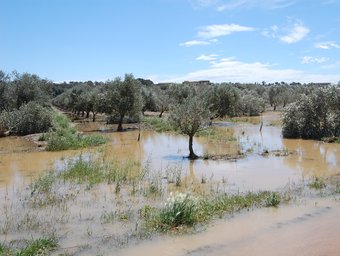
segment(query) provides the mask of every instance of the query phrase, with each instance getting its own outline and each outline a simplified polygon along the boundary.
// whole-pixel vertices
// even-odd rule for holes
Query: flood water
[[[290,255],[313,256],[319,256],[324,255],[331,256],[335,256],[339,255],[340,247],[339,243],[340,225],[339,217],[340,213],[339,203],[333,201],[323,200],[316,201],[308,201],[298,206],[282,206],[278,209],[273,208],[261,209],[246,213],[227,219],[216,221],[214,225],[207,230],[201,233],[175,237],[160,238],[156,241],[148,242],[136,247],[127,249],[118,254],[130,256],[137,255],[157,255],[161,252],[162,255],[177,256],[192,255],[197,256],[209,255],[220,256],[224,255],[241,256],[247,255],[260,256],[285,256]]]
[[[33,179],[52,169],[63,169],[70,159],[82,156],[100,158],[108,162],[115,160],[136,160],[150,167],[151,171],[162,173],[170,167],[177,167],[181,172],[182,180],[200,184],[203,179],[217,186],[222,185],[229,191],[233,192],[254,190],[279,190],[289,184],[294,184],[315,177],[327,178],[340,175],[340,145],[308,140],[283,139],[281,135],[281,127],[269,125],[280,117],[275,113],[267,113],[262,116],[264,125],[260,133],[260,125],[244,124],[219,123],[218,128],[225,132],[226,140],[219,142],[202,137],[194,138],[194,149],[197,155],[238,155],[242,153],[245,157],[235,160],[200,160],[190,161],[185,157],[188,153],[188,139],[184,136],[168,133],[157,133],[153,131],[141,131],[141,141],[137,141],[139,130],[130,130],[120,133],[114,132],[106,124],[92,123],[79,123],[77,129],[86,133],[100,133],[108,139],[107,145],[89,149],[54,152],[42,151],[33,143],[22,137],[14,137],[0,138],[0,200],[6,200],[5,205],[10,206],[11,211],[18,214],[18,218],[27,218],[19,214],[21,210],[16,204],[19,200],[7,195],[26,187]],[[177,236],[160,236],[136,246],[132,245],[122,250],[113,250],[109,243],[113,237],[111,232],[122,233],[129,228],[127,223],[119,222],[111,225],[102,223],[101,215],[105,212],[114,211],[118,205],[129,210],[132,205],[137,205],[141,203],[138,198],[125,199],[114,193],[114,187],[103,184],[92,190],[84,191],[77,195],[77,199],[68,203],[63,209],[46,208],[52,212],[37,211],[39,217],[47,228],[49,223],[58,219],[55,229],[64,234],[60,243],[62,248],[82,248],[85,240],[94,247],[78,251],[75,255],[95,255],[99,252],[104,255],[119,255],[167,255],[326,255],[339,255],[340,247],[338,243],[340,231],[340,202],[327,198],[311,198],[292,204],[246,212],[210,223],[206,230],[197,234]],[[7,240],[15,239],[19,236],[14,233],[6,236]],[[286,156],[275,156],[276,152],[286,152]],[[29,228],[22,234],[31,235]],[[0,243],[3,238],[0,233]]]
[[[60,168],[68,158],[82,154],[99,155],[109,161],[115,159],[134,159],[143,163],[147,163],[156,171],[161,171],[170,166],[176,166],[182,170],[182,174],[193,180],[210,179],[217,181],[226,181],[229,189],[242,190],[276,189],[284,186],[288,183],[296,182],[313,177],[328,177],[340,173],[340,144],[331,144],[310,140],[282,139],[280,127],[265,125],[271,120],[277,118],[277,114],[270,113],[264,116],[264,125],[261,133],[258,125],[244,124],[229,125],[218,129],[224,129],[236,138],[236,141],[227,141],[220,143],[201,138],[194,138],[194,149],[197,155],[212,154],[222,155],[227,154],[235,154],[240,151],[245,153],[245,157],[236,161],[220,160],[202,160],[190,161],[184,157],[188,154],[188,139],[184,136],[166,133],[158,133],[151,131],[141,131],[141,140],[137,141],[138,131],[134,130],[121,133],[113,132],[102,132],[108,139],[108,143],[102,147],[91,149],[56,152],[39,151],[34,144],[23,138],[16,137],[0,138],[0,193],[3,194],[5,190],[11,190],[26,184],[42,173],[52,168]],[[103,124],[82,123],[77,128],[84,131],[103,130],[107,131],[107,126]],[[286,150],[292,154],[285,156],[261,155],[264,151],[271,152],[277,150]]]

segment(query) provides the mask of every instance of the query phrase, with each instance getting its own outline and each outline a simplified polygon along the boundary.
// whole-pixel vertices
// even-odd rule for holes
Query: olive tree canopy
[[[183,134],[189,136],[189,158],[194,159],[198,158],[193,149],[193,137],[199,130],[204,128],[209,122],[210,114],[209,109],[206,102],[202,96],[198,95],[190,95],[180,103],[174,105],[170,110],[170,115],[169,117],[171,124]]]

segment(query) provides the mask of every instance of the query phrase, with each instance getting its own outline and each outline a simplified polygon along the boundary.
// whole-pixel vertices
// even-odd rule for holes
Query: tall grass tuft
[[[272,192],[267,198],[265,202],[265,206],[268,207],[278,207],[278,205],[279,205],[281,201],[281,197],[279,193],[275,192]]]
[[[308,184],[309,188],[313,189],[320,190],[326,187],[326,183],[325,182],[322,178],[314,177],[313,181],[312,181]]]
[[[159,117],[144,117],[143,120],[142,120],[144,124],[150,126],[158,132],[166,132],[174,130],[170,123],[166,117],[161,118]]]
[[[46,255],[50,255],[52,251],[56,249],[58,247],[58,243],[56,238],[52,237],[47,237],[49,238],[42,238],[34,240],[31,240],[25,241],[26,244],[24,248],[11,248],[0,244],[0,255],[7,256],[27,256]]]
[[[184,193],[176,193],[174,194],[170,193],[170,197],[168,198],[164,208],[161,211],[159,216],[162,229],[167,229],[181,226],[185,225],[186,226],[191,226],[197,222],[197,216],[198,206],[196,201],[193,197],[188,194]]]
[[[105,177],[105,174],[100,163],[93,160],[85,160],[80,156],[78,160],[69,166],[65,171],[61,172],[60,176],[65,180],[68,180],[74,182],[83,183],[87,183],[91,185],[97,184],[103,181]]]
[[[48,144],[46,149],[49,151],[58,151],[70,149],[77,149],[86,147],[97,146],[106,143],[106,139],[101,135],[83,135],[76,132],[76,130],[70,127],[70,123],[67,117],[61,115],[56,113],[53,117],[53,125],[54,129],[50,132],[48,134],[44,135],[44,139],[47,140]]]

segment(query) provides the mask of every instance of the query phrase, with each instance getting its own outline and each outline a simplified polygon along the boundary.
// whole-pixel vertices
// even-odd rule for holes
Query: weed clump
[[[265,202],[265,206],[268,207],[278,207],[278,205],[279,205],[281,201],[281,197],[279,193],[275,192],[272,192],[267,198]]]
[[[148,206],[144,206],[140,211],[140,217],[144,220],[145,226],[147,229],[155,231],[166,231],[181,227],[190,227],[196,224],[208,221],[216,217],[220,217],[245,209],[256,207],[274,206],[276,207],[281,201],[281,197],[279,193],[274,192],[262,191],[262,192],[231,195],[225,194],[221,194],[211,198],[195,198],[188,194],[182,193],[171,193],[164,205],[158,212],[156,208]]]
[[[143,119],[143,123],[146,125],[150,126],[158,132],[166,132],[174,130],[167,118],[153,117],[144,117]]]
[[[44,135],[43,139],[49,142],[46,149],[49,151],[58,151],[70,149],[75,149],[87,147],[96,146],[106,143],[106,139],[100,135],[83,135],[76,132],[76,130],[70,127],[69,121],[66,117],[56,114],[53,117],[53,125],[54,129],[49,133]]]
[[[50,255],[50,253],[58,247],[58,243],[56,238],[52,237],[47,237],[49,238],[42,238],[34,240],[24,241],[26,245],[22,248],[12,248],[8,246],[2,245],[0,243],[0,255],[9,256],[25,256],[46,255]]]
[[[159,217],[160,225],[162,229],[167,229],[182,226],[191,226],[197,222],[197,218],[198,206],[195,198],[188,194],[182,193],[171,193],[165,204],[165,206],[161,211]]]
[[[309,188],[313,189],[320,190],[326,187],[326,183],[325,182],[322,178],[314,177],[313,181],[312,181],[308,184]]]

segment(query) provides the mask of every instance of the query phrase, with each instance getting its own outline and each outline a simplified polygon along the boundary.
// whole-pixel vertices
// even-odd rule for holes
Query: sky
[[[325,82],[338,83],[340,79],[340,0],[140,0],[0,0],[0,69],[8,73],[13,71],[33,73],[56,82],[71,81],[103,81],[131,73],[137,78],[150,79],[156,83],[163,82],[177,82],[201,80],[209,80],[216,83],[225,82],[303,82]]]

